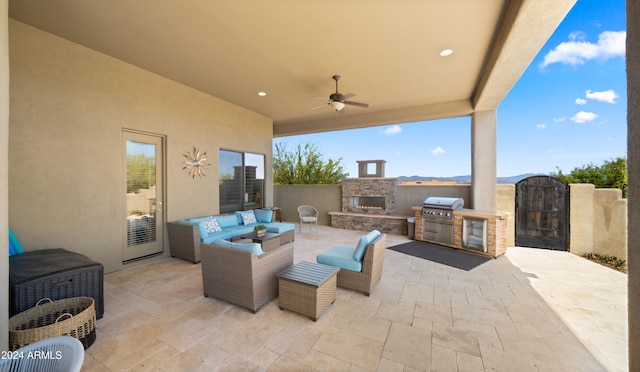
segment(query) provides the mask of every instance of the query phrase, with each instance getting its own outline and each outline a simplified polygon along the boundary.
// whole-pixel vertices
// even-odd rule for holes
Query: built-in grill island
[[[507,240],[507,214],[499,212],[488,212],[469,209],[464,209],[464,202],[463,198],[443,197],[426,197],[421,207],[412,207],[416,217],[415,228],[415,239],[419,240],[490,256],[495,257],[506,252]]]
[[[465,201],[461,198],[433,197],[428,197],[423,201],[422,210],[422,216],[423,220],[422,227],[422,237],[424,241],[447,245],[452,245],[454,237],[454,216],[453,212],[463,208]]]

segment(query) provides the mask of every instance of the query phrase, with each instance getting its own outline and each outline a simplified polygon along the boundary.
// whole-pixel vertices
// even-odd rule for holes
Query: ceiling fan
[[[313,109],[321,108],[329,104],[335,111],[340,111],[345,108],[346,105],[350,105],[365,108],[369,106],[367,103],[356,102],[347,100],[349,98],[353,96],[353,94],[346,94],[346,95],[339,93],[338,88],[338,80],[340,79],[340,75],[333,75],[332,77],[335,81],[336,87],[336,91],[330,95],[329,99],[326,104],[324,104]]]

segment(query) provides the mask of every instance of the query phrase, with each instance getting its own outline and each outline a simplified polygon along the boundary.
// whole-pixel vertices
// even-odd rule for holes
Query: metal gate
[[[569,244],[569,189],[568,185],[553,177],[547,176],[533,176],[524,179],[516,184],[516,199],[515,242],[517,246],[544,248],[567,251]]]

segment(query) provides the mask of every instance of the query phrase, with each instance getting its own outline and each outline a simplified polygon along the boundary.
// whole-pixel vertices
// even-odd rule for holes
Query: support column
[[[472,159],[471,180],[471,190],[473,206],[466,206],[474,209],[494,212],[497,211],[497,195],[496,146],[497,142],[496,135],[496,125],[497,117],[495,109],[490,111],[483,111],[472,113],[471,134],[471,155]]]
[[[8,146],[9,122],[9,57],[8,34],[8,0],[0,0],[0,243],[0,266],[0,271],[2,274],[0,277],[0,293],[1,297],[0,302],[0,351],[8,350],[8,304],[9,300],[8,285],[8,244],[8,158],[9,151]]]
[[[640,371],[640,229],[634,228],[640,221],[640,21],[640,3],[636,1],[626,1],[627,27],[626,50],[627,82],[627,142],[628,162],[627,166],[628,178],[628,251],[627,255],[628,275],[628,297],[629,371]]]

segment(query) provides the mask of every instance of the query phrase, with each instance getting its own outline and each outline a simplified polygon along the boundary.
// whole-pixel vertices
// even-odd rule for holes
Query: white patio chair
[[[318,232],[317,222],[318,216],[318,210],[312,206],[308,205],[302,205],[297,208],[299,214],[300,222],[300,232],[302,231],[302,227],[303,223],[310,223],[310,232],[311,230],[311,225],[315,223],[316,232]]]
[[[0,359],[0,372],[19,371],[60,372],[79,372],[83,364],[84,356],[84,348],[82,344],[78,339],[68,336],[59,336],[42,340],[25,346],[13,352],[7,352],[7,358]]]

